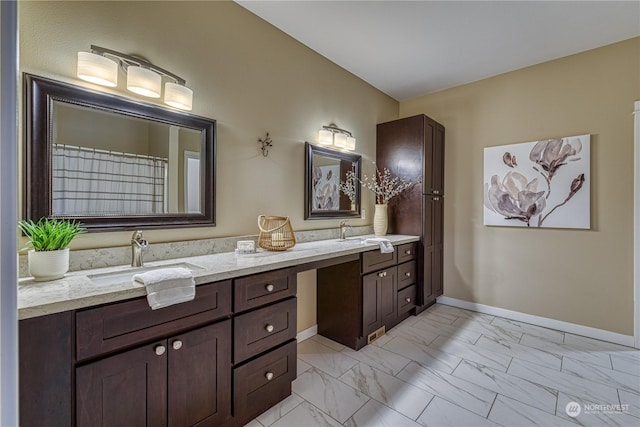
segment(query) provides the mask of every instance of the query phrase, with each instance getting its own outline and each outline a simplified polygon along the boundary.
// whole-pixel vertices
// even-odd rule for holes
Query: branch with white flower
[[[340,190],[344,192],[352,201],[355,199],[355,188],[358,182],[363,187],[373,192],[376,196],[376,204],[387,204],[389,200],[416,184],[422,182],[421,177],[414,181],[408,181],[391,175],[390,171],[385,167],[381,173],[376,167],[376,172],[375,176],[371,177],[364,175],[364,179],[360,180],[353,171],[348,171],[346,175],[346,181],[340,183]]]

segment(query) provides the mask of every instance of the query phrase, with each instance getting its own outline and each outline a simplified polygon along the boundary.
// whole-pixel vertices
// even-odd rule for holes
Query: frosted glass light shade
[[[319,136],[318,143],[321,145],[332,145],[333,143],[333,132],[324,129],[320,129],[322,130],[319,130]]]
[[[181,85],[171,82],[167,82],[165,85],[164,101],[166,104],[179,109],[186,110],[192,110],[193,91],[185,86]]]
[[[356,146],[356,139],[353,137],[347,137],[346,143],[346,147],[345,147],[347,150],[354,151]]]
[[[118,68],[118,64],[112,60],[103,56],[87,52],[78,52],[77,57],[77,76],[81,79],[96,84],[109,87],[113,87],[117,86]]]
[[[148,69],[137,66],[129,66],[127,70],[127,89],[140,95],[153,98],[159,98],[161,93],[161,81],[162,79],[160,75]]]
[[[347,134],[337,133],[334,136],[334,145],[339,148],[346,148],[347,144]]]

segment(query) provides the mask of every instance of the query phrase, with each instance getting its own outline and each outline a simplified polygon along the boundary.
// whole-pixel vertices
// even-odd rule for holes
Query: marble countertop
[[[377,243],[362,243],[366,239],[374,235],[351,237],[344,242],[334,239],[300,243],[285,252],[258,251],[254,254],[237,254],[233,252],[198,256],[145,263],[145,269],[166,266],[192,266],[196,285],[207,283],[334,258],[377,249]],[[20,279],[18,286],[18,316],[20,320],[81,308],[138,297],[146,295],[146,288],[140,283],[134,282],[127,277],[104,284],[98,284],[88,277],[130,272],[132,275],[141,270],[127,266],[117,266],[66,273],[64,278],[47,282],[36,282],[30,278]],[[419,236],[390,235],[385,236],[395,245],[419,241]]]

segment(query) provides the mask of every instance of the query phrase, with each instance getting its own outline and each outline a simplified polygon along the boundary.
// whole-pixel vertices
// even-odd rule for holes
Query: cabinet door
[[[231,374],[231,320],[225,321],[197,329],[190,332],[178,335],[168,340],[168,415],[170,427],[200,426],[219,425],[230,416]]]
[[[443,213],[444,207],[444,198],[440,197],[434,197],[433,222],[433,230],[434,242],[433,253],[432,276],[433,291],[435,297],[439,296],[443,294],[443,225],[444,217]]]
[[[438,123],[428,118],[425,118],[424,135],[424,177],[424,190],[425,194],[429,194],[444,195],[444,127]]]
[[[389,328],[396,323],[397,315],[397,267],[393,267],[378,273],[379,290],[380,300],[380,315],[382,324]]]
[[[363,327],[363,336],[365,337],[380,327],[382,323],[380,315],[381,311],[381,306],[380,295],[378,291],[378,277],[376,273],[372,273],[362,277],[362,305]]]
[[[166,403],[167,399],[166,376],[167,358],[165,341],[121,353],[76,369],[76,423],[78,427],[91,426],[116,427],[159,426],[166,425]]]
[[[423,197],[423,220],[424,222],[423,226],[424,230],[423,241],[423,283],[420,298],[421,306],[430,302],[434,299],[433,271],[435,262],[434,257],[434,253],[437,245],[436,242],[437,238],[434,226],[434,221],[438,214],[436,213],[437,209],[436,203],[439,203],[441,198],[438,196],[427,196]]]

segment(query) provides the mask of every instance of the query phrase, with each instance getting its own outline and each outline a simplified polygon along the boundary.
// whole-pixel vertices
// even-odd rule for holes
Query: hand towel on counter
[[[195,281],[191,271],[185,268],[173,268],[157,269],[134,275],[133,280],[144,284],[147,292],[147,300],[151,308],[154,310],[176,304],[193,300],[195,296]]]
[[[395,250],[390,240],[385,238],[376,237],[374,238],[370,238],[365,240],[365,243],[378,243],[380,248],[380,252],[383,253],[391,253]]]

